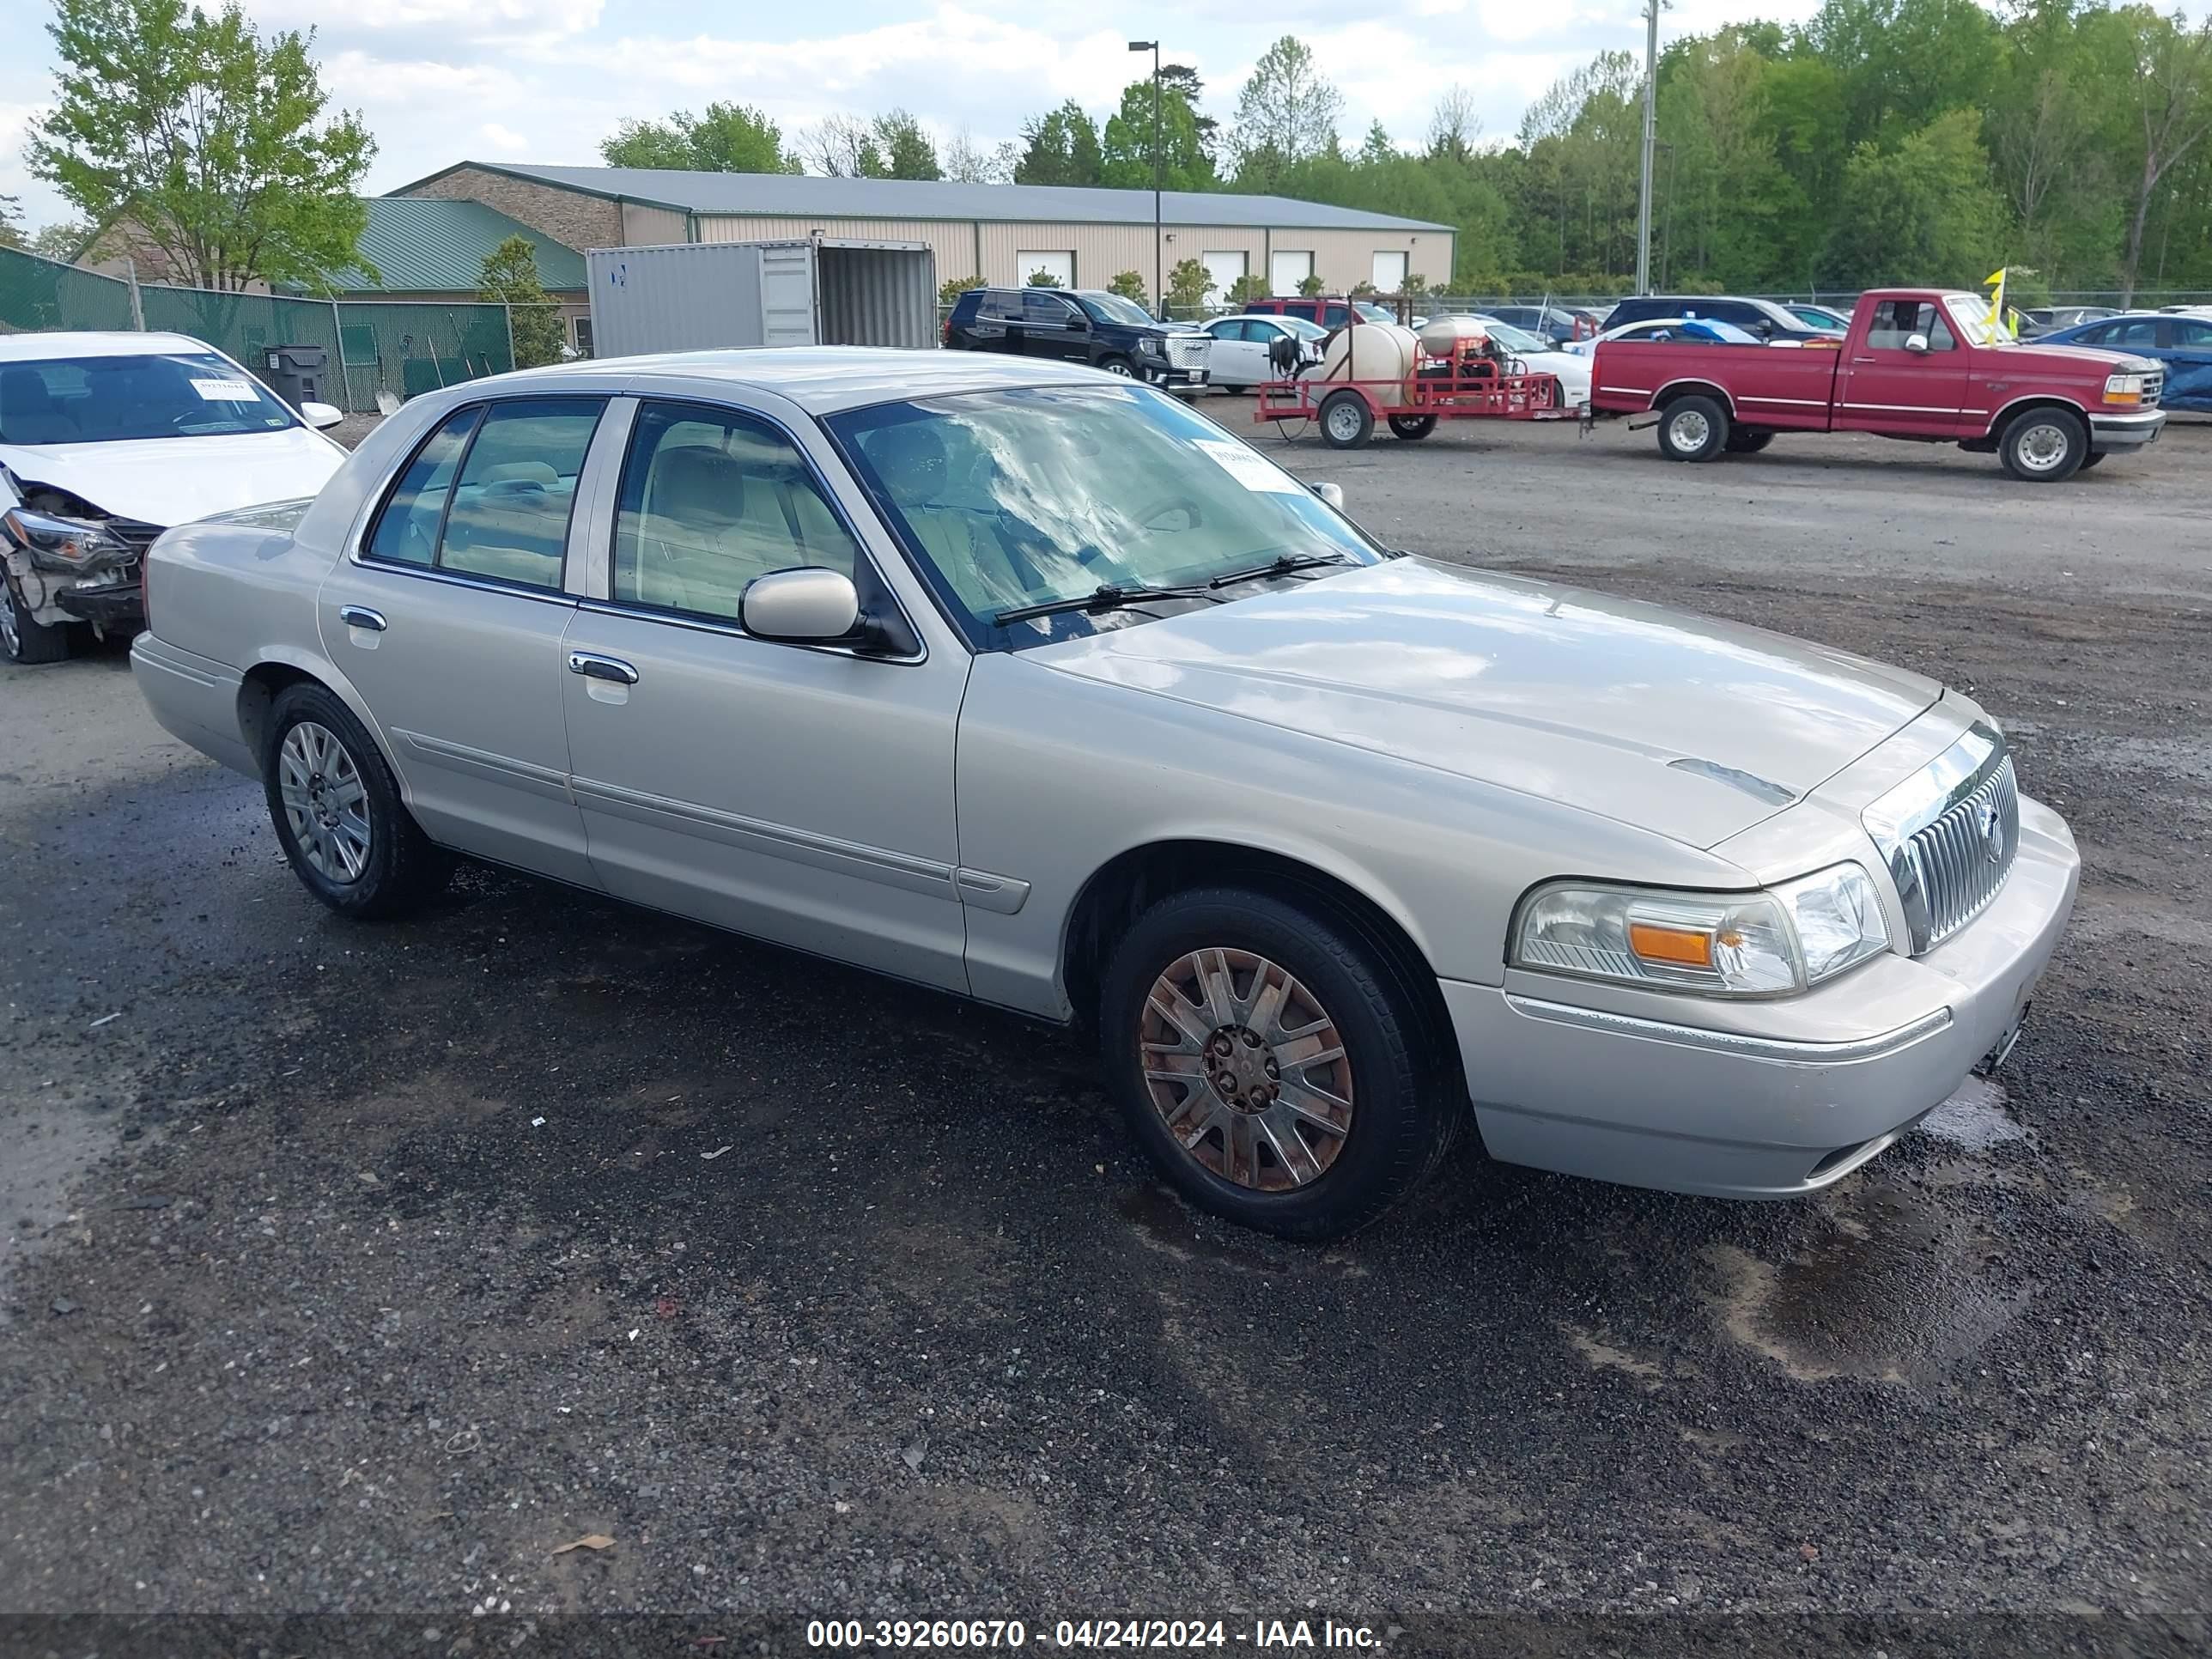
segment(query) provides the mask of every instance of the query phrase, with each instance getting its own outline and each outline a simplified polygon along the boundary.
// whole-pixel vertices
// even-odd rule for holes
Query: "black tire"
[[[2090,470],[2101,464],[2106,458],[2106,452],[2096,452],[2093,451],[2083,458],[2080,465],[2080,471]]]
[[[394,778],[374,741],[342,701],[325,686],[311,682],[296,684],[279,694],[271,707],[262,764],[266,799],[280,843],[295,873],[310,892],[334,911],[359,919],[380,919],[405,915],[434,896],[445,887],[453,869],[452,856],[429,841],[407,811]],[[311,805],[340,799],[336,790],[348,771],[359,786],[358,813],[332,808],[334,816],[366,822],[366,842],[356,872],[319,867],[341,861],[332,831],[318,829],[319,851],[305,848],[285,799],[286,784],[301,785],[288,766],[287,741],[301,728],[315,728],[335,741],[342,764],[316,765]],[[303,744],[321,741],[303,732]]]
[[[1469,1111],[1446,1045],[1449,1041],[1414,975],[1358,921],[1318,897],[1301,903],[1255,890],[1218,886],[1172,896],[1152,906],[1116,946],[1101,987],[1099,1032],[1106,1070],[1133,1134],[1176,1188],[1197,1207],[1238,1224],[1298,1241],[1340,1237],[1369,1224],[1417,1187],[1439,1165]],[[1327,1083],[1301,1066],[1303,1080],[1351,1103],[1342,1134],[1286,1128],[1281,1097],[1255,1111],[1237,1110],[1194,1072],[1190,1084],[1147,1082],[1146,1058],[1176,1072],[1213,1064],[1213,1043],[1232,1028],[1185,1000],[1194,1044],[1188,1055],[1150,1054],[1139,1045],[1174,1036],[1152,999],[1158,981],[1203,953],[1218,950],[1239,959],[1231,988],[1261,958],[1297,981],[1297,994],[1328,1018],[1344,1059],[1305,1061],[1328,1067]],[[1205,1113],[1190,1152],[1169,1125],[1171,1117],[1190,1127],[1185,1108]],[[1254,1043],[1249,1063],[1271,1066],[1280,1051]],[[1289,1160],[1273,1149],[1278,1130],[1298,1136]],[[1237,1135],[1252,1156],[1240,1166],[1228,1151]],[[1242,995],[1255,998],[1257,982],[1246,977]],[[1233,1036],[1221,1052],[1232,1057],[1241,1052]],[[1308,1165],[1302,1179],[1293,1179],[1297,1159]]]
[[[27,665],[50,664],[68,659],[71,652],[72,631],[68,624],[46,624],[33,620],[12,574],[0,568],[0,651],[9,662]]]
[[[1123,378],[1139,378],[1132,360],[1126,356],[1114,355],[1102,358],[1097,366],[1105,372]]]
[[[1726,453],[1735,454],[1749,454],[1761,453],[1771,444],[1774,434],[1771,432],[1747,430],[1738,428],[1730,431],[1725,445]]]
[[[1437,417],[1433,415],[1419,416],[1393,416],[1389,417],[1388,423],[1392,433],[1401,440],[1413,441],[1426,438],[1434,431],[1437,423]]]
[[[1375,422],[1373,409],[1358,392],[1346,390],[1332,393],[1319,405],[1318,420],[1322,438],[1329,447],[1352,450],[1367,444],[1372,436]]]
[[[1997,444],[1999,456],[2006,470],[2017,480],[2039,483],[2061,483],[2078,471],[2090,453],[2087,428],[2081,416],[2069,410],[2045,406],[2023,411],[2008,424]]]
[[[1731,424],[1726,410],[1717,400],[1698,393],[1679,398],[1666,405],[1656,429],[1660,451],[1668,459],[1686,462],[1711,461],[1726,452]]]

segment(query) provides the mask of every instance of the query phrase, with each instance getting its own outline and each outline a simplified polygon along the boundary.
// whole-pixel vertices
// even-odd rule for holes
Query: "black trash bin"
[[[311,345],[277,345],[266,349],[264,377],[272,391],[298,411],[306,401],[322,401],[319,380],[328,362],[326,349]]]

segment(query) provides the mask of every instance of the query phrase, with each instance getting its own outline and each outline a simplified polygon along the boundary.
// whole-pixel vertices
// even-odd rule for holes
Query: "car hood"
[[[224,435],[52,445],[0,445],[0,463],[22,484],[40,483],[70,492],[115,517],[167,527],[242,507],[315,495],[346,458],[343,449],[309,428],[297,427],[280,431]]]
[[[2086,375],[2106,376],[2115,372],[2147,373],[2158,371],[2161,365],[2134,353],[2061,342],[2046,343],[2039,341],[2014,343],[1992,349],[2006,353],[2032,353],[2038,368],[2046,370],[2058,365],[2079,370]]]
[[[1800,798],[1919,715],[1942,695],[1936,682],[1805,641],[1567,586],[1405,558],[1255,593],[1237,601],[1036,648],[1024,656],[1054,671],[1172,698],[1589,811],[1702,848],[1713,846]]]

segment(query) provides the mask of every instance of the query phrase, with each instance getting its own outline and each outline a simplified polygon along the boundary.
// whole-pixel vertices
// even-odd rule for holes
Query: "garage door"
[[[1373,253],[1371,282],[1378,293],[1394,295],[1402,291],[1407,272],[1407,252],[1401,251],[1377,251]]]
[[[1300,290],[1300,284],[1313,274],[1314,255],[1311,251],[1275,251],[1272,256],[1270,269],[1270,291],[1276,295],[1296,295]]]
[[[1205,301],[1209,304],[1226,303],[1231,292],[1237,283],[1248,274],[1249,256],[1243,250],[1231,251],[1209,251],[1202,253],[1201,258],[1208,277],[1208,289]]]
[[[1061,288],[1073,289],[1075,285],[1075,258],[1073,251],[1017,251],[1015,279],[1018,284],[1028,284],[1036,272],[1042,270],[1050,272]]]

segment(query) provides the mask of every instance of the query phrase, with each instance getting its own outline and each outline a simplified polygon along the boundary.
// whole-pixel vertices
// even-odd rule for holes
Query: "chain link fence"
[[[72,330],[173,331],[204,341],[258,373],[267,369],[267,351],[278,345],[321,347],[327,362],[319,387],[324,399],[353,414],[376,414],[424,392],[514,368],[511,322],[505,305],[461,301],[326,301],[139,283],[82,270],[17,250],[0,249],[0,333]]]

